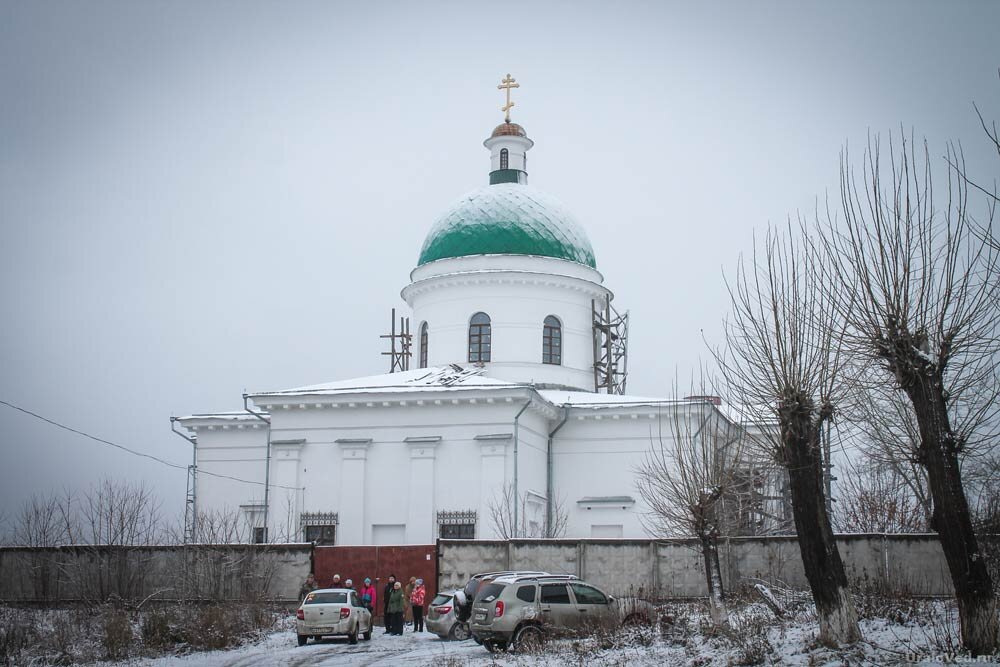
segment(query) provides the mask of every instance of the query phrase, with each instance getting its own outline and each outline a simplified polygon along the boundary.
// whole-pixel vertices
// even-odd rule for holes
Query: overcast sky
[[[839,151],[847,143],[859,152],[869,133],[912,128],[938,158],[948,138],[962,142],[971,169],[992,179],[998,173],[972,107],[973,100],[992,118],[1000,117],[1000,2],[650,3],[71,2],[0,1],[0,398],[94,434],[181,464],[189,462],[190,446],[169,432],[169,415],[239,409],[242,392],[285,388],[384,372],[381,339],[428,229],[454,198],[487,182],[488,155],[481,142],[502,118],[498,80],[509,71],[520,83],[512,116],[536,142],[530,158],[530,182],[567,203],[589,233],[599,265],[619,307],[631,311],[629,393],[666,395],[676,368],[683,374],[706,355],[701,333],[716,341],[727,304],[722,277],[750,247],[752,233],[837,192]],[[11,511],[31,493],[87,486],[105,475],[149,482],[172,514],[182,510],[185,474],[76,436],[0,406],[0,510]]]

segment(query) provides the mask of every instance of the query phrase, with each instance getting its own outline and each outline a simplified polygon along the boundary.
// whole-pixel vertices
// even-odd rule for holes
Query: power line
[[[171,462],[150,454],[144,453],[71,427],[1,399],[1,404],[59,428],[87,438],[96,442],[114,447],[136,456],[149,459],[172,468],[183,470],[187,470],[188,466]],[[264,486],[264,482],[243,479],[223,474],[210,472],[199,468],[198,474],[235,481],[243,483]],[[303,487],[293,487],[274,484],[270,484],[271,487],[298,491]]]

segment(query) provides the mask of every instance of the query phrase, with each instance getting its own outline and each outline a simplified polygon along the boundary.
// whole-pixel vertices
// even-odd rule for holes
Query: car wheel
[[[513,645],[516,651],[520,653],[534,653],[540,650],[544,643],[545,639],[544,633],[538,626],[528,625],[518,629],[513,638]]]
[[[495,653],[505,651],[507,647],[506,643],[489,640],[483,640],[482,643],[483,647],[490,653]]]
[[[365,632],[364,632],[362,636],[365,641],[370,641],[372,636],[372,626],[370,622],[368,628]]]
[[[307,641],[308,641],[309,637],[308,635],[297,635],[298,645],[299,647],[306,645]]]
[[[456,622],[452,627],[448,635],[448,639],[454,641],[463,641],[469,639],[470,635],[469,629],[467,624],[460,622]]]
[[[353,645],[358,643],[358,629],[356,625],[353,633],[348,633],[349,643]]]

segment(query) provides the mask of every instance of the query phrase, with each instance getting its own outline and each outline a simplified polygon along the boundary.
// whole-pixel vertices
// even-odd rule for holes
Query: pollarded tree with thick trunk
[[[678,404],[668,418],[668,433],[659,431],[653,435],[651,448],[636,471],[637,492],[650,509],[641,519],[649,533],[659,536],[691,535],[698,540],[703,559],[710,611],[713,622],[720,626],[729,625],[718,553],[718,537],[730,533],[725,524],[728,515],[724,504],[732,501],[744,485],[742,473],[747,466],[744,456],[745,431],[725,417],[709,398],[697,398]],[[702,389],[691,394],[704,397],[707,392]]]
[[[897,151],[890,142],[888,161],[881,161],[879,140],[870,141],[864,157],[861,178],[857,179],[845,154],[841,163],[841,220],[830,219],[823,231],[825,244],[837,274],[832,290],[850,295],[850,308],[840,308],[849,325],[848,346],[883,372],[884,382],[902,392],[911,404],[920,435],[912,455],[925,469],[933,503],[932,526],[939,534],[956,593],[960,615],[962,642],[974,654],[993,653],[998,647],[997,601],[975,532],[963,483],[960,456],[977,434],[965,426],[990,422],[982,413],[971,419],[956,410],[956,406],[980,405],[995,415],[996,401],[973,401],[970,393],[996,389],[1000,359],[997,349],[1000,319],[1000,251],[991,243],[992,221],[976,220],[968,206],[967,184],[958,165],[962,160],[949,148],[949,176],[944,205],[936,208],[927,147],[918,152],[903,136]],[[993,213],[988,201],[982,208],[987,217]]]
[[[821,287],[830,277],[820,257],[801,231],[788,226],[784,233],[769,229],[760,248],[755,244],[752,266],[741,263],[730,291],[733,312],[726,323],[726,346],[713,352],[736,402],[744,406],[750,423],[762,433],[762,442],[775,462],[787,469],[794,521],[804,569],[816,605],[821,642],[832,647],[861,640],[856,613],[826,507],[822,470],[821,435],[834,415],[845,390],[841,377],[844,363],[840,352],[843,327],[837,304],[838,293]]]

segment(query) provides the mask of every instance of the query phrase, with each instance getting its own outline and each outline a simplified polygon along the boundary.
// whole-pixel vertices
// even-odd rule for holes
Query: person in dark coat
[[[389,575],[388,582],[384,589],[382,598],[383,602],[383,616],[385,628],[385,634],[389,634],[391,631],[388,608],[390,596],[396,582],[396,579],[394,575]]]
[[[314,575],[310,573],[300,588],[299,595],[300,602],[311,592],[318,588],[318,584],[315,579]]]

